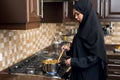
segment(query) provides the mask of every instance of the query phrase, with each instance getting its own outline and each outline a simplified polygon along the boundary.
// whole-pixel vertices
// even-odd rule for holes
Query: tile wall
[[[41,25],[40,28],[33,29],[27,30],[0,30],[0,71],[7,68],[8,67],[26,58],[31,55],[32,55],[37,52],[50,45],[56,32],[63,30],[65,31],[65,25],[63,24],[57,23],[59,24],[49,24],[51,23],[45,24],[45,23]],[[108,44],[120,44],[120,23],[114,23],[113,30],[113,31],[112,35],[108,36],[105,36],[105,43]]]
[[[0,71],[24,59],[42,49],[50,45],[51,43],[52,38],[53,40],[54,34],[57,30],[58,27],[62,26],[62,24],[43,24],[39,27],[41,28],[32,29],[28,30],[0,30]]]
[[[105,43],[108,44],[115,44],[120,45],[120,23],[118,22],[113,22],[113,24],[112,31],[113,31],[111,35],[105,36]]]

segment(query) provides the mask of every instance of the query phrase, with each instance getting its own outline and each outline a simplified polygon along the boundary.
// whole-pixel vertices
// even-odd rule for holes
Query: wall
[[[45,23],[41,25],[40,28],[33,29],[27,30],[0,30],[0,71],[20,61],[31,55],[36,53],[37,52],[50,45],[54,36],[56,32],[62,29],[63,30],[65,30],[64,25],[59,23],[57,24],[49,24],[51,23],[45,24]],[[113,30],[113,31],[112,35],[108,36],[105,36],[105,43],[108,44],[120,44],[120,23],[114,23]]]
[[[51,43],[52,38],[53,40],[54,34],[57,30],[58,27],[62,26],[62,24],[43,24],[39,27],[41,28],[26,30],[0,30],[0,70],[2,70],[22,60],[38,51],[39,51],[44,48],[50,45]]]
[[[120,23],[118,22],[113,22],[113,26],[112,29],[113,31],[111,35],[105,36],[105,43],[108,44],[115,44],[120,45]]]

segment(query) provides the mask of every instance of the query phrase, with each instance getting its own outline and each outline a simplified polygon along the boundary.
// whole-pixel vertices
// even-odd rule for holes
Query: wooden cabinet
[[[62,23],[63,21],[63,2],[44,2],[43,5],[43,19],[42,17],[41,22],[46,23]]]
[[[120,7],[119,9],[120,5],[119,6],[120,1],[118,0],[89,0],[92,2],[93,6],[95,9],[97,13],[100,20],[103,21],[119,21],[120,19]]]
[[[68,2],[68,8],[67,6],[68,10],[68,14],[64,19],[65,22],[74,21],[76,21],[73,15],[73,1],[71,0],[69,1]]]
[[[105,0],[105,19],[106,19],[113,20],[111,19],[116,20],[120,20],[120,0]]]
[[[90,0],[97,14],[99,18],[104,18],[104,0]]]
[[[119,9],[120,5],[119,2],[120,4],[120,0],[90,0],[97,14],[99,19],[101,20],[99,21],[120,21],[120,7]],[[68,12],[68,17],[65,18],[66,21],[75,21],[74,17],[72,13],[72,8],[73,10],[72,4],[73,6],[73,1],[71,0],[69,1]]]
[[[97,15],[98,13],[99,18],[105,17],[103,15],[103,9],[100,8],[103,8],[103,4],[104,0],[90,0],[93,6],[96,11]],[[65,21],[76,21],[73,15],[73,1],[71,0],[68,2],[68,15],[69,16],[65,17]]]
[[[0,3],[0,29],[27,29],[32,28],[39,27],[40,19],[40,14],[39,16],[40,12],[39,9],[40,3],[39,5],[40,0],[11,0],[13,1],[9,0],[1,0]]]
[[[109,54],[108,57],[108,80],[120,80],[120,54],[118,53],[112,53],[114,54]]]

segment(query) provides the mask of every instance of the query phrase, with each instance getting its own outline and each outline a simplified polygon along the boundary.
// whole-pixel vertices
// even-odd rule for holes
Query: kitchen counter
[[[0,73],[0,80],[64,80],[62,79],[56,78],[52,78],[41,75],[37,75],[23,74],[10,74],[4,73]]]
[[[115,56],[113,57],[120,58],[120,51],[118,54],[116,51],[116,53],[112,50],[114,50],[116,45],[106,45],[107,56],[110,57]]]

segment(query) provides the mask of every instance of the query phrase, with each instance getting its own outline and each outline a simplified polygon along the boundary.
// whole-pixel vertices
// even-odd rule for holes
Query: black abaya
[[[84,16],[83,20],[80,24],[78,31],[73,40],[72,44],[70,48],[70,51],[66,52],[67,54],[67,55],[71,56],[71,68],[72,66],[71,80],[107,80],[107,60],[106,53],[104,45],[104,38],[102,30],[100,24],[91,4],[89,1],[90,0],[77,0],[73,6],[77,11],[81,12]]]

